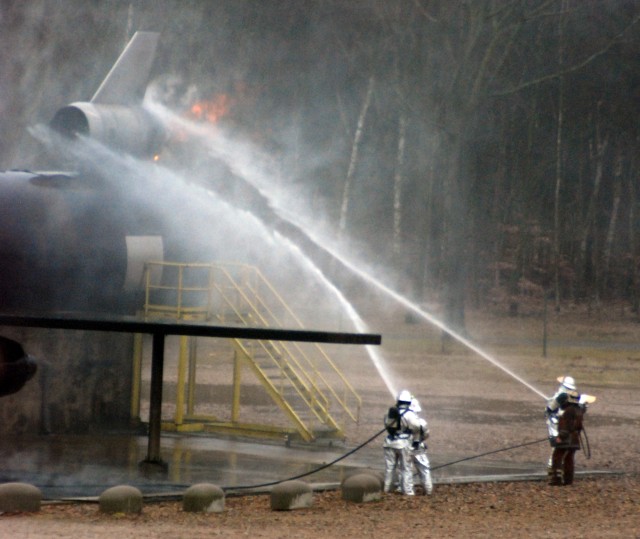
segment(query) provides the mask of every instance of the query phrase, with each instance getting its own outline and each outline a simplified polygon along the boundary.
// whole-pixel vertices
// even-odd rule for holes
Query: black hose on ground
[[[346,453],[337,458],[332,461],[310,471],[286,479],[274,481],[266,483],[251,485],[228,487],[224,487],[223,490],[235,490],[255,488],[259,488],[276,485],[286,481],[299,479],[318,472],[331,466],[353,454],[370,443],[379,436],[386,431],[386,427],[385,427],[367,440]]]
[[[585,429],[583,427],[580,433],[580,445],[584,453],[587,460],[591,458],[591,451],[588,437]]]
[[[300,479],[318,472],[331,466],[353,454],[370,443],[386,431],[385,427],[367,440],[341,456],[334,460],[310,471],[285,479],[259,484],[228,487],[224,487],[223,490],[240,490],[260,488],[276,485],[286,481]],[[493,454],[523,447],[540,443],[549,439],[546,437],[541,439],[511,446],[475,455],[447,463],[436,466],[431,468],[432,470],[439,469],[470,460]]]
[[[532,441],[495,450],[475,455],[440,465],[430,468],[433,470],[442,468],[477,458],[501,452],[519,448],[540,443],[548,440],[548,438],[547,437]]]

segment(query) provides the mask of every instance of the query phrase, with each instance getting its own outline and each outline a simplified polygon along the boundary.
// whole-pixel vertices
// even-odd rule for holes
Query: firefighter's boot
[[[560,470],[559,470],[552,468],[548,469],[548,484],[552,486],[559,486],[563,484]]]

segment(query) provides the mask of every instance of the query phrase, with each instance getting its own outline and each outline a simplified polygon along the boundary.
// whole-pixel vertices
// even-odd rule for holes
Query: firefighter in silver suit
[[[429,436],[429,431],[427,421],[418,415],[422,410],[418,400],[414,398],[410,406],[410,410],[416,417],[416,421],[418,428],[412,432],[412,446],[410,451],[412,463],[417,471],[423,488],[424,495],[431,495],[433,491],[433,485],[431,475],[430,464],[427,453],[427,447],[425,442]]]
[[[387,493],[391,491],[397,473],[400,479],[401,491],[407,495],[414,495],[413,480],[413,472],[411,460],[412,433],[414,428],[415,414],[409,410],[413,396],[406,389],[398,393],[396,404],[389,409],[384,421],[387,432],[383,445],[385,465],[384,492]]]

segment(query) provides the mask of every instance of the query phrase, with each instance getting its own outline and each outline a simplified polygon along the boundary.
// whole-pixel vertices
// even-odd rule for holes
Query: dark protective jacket
[[[585,407],[572,399],[568,399],[565,403],[561,405],[557,415],[558,419],[558,436],[551,440],[553,447],[573,449],[580,449],[580,433],[583,427],[583,416],[585,411]]]

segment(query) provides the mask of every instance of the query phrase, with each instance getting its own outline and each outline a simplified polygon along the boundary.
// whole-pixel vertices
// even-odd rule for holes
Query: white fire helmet
[[[557,379],[561,384],[561,386],[568,390],[573,391],[577,390],[576,389],[574,378],[570,376],[562,376]]]
[[[397,397],[397,401],[399,404],[401,403],[405,404],[410,405],[413,399],[413,397],[411,393],[407,390],[401,390]]]

